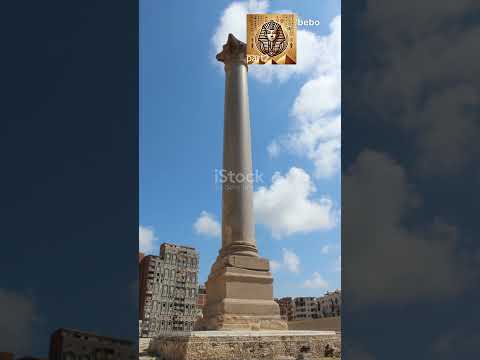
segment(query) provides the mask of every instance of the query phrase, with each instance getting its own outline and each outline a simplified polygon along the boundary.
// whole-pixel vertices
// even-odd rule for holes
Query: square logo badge
[[[297,16],[294,14],[247,14],[247,64],[296,64],[296,59],[297,41],[296,37],[297,27]]]

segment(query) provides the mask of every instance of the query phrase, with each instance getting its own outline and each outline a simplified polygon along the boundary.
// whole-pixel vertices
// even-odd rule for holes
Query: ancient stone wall
[[[287,330],[284,335],[262,336],[260,331],[259,335],[246,336],[237,336],[233,334],[229,336],[160,337],[154,341],[153,348],[159,360],[265,360],[276,360],[281,358],[290,357],[296,359],[301,357],[315,359],[324,357],[326,348],[331,347],[340,349],[341,342],[339,334],[323,335],[291,335]]]

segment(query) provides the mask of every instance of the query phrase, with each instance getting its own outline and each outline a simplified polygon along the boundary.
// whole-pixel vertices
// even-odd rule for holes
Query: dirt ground
[[[328,317],[330,318],[325,318],[306,320],[288,321],[288,330],[328,330],[341,331],[341,317]]]

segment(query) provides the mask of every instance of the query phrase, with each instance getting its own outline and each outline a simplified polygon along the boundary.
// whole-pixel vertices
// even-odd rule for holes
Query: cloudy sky
[[[224,77],[223,67],[214,58],[230,32],[245,42],[246,13],[292,11],[302,19],[319,20],[319,26],[299,26],[297,66],[249,66],[249,87],[252,135],[253,168],[263,175],[255,185],[254,204],[257,242],[261,255],[270,259],[275,281],[275,296],[322,295],[325,291],[340,288],[340,86],[340,1],[305,1],[300,4],[293,1],[189,2],[188,12],[183,1],[165,3],[152,0],[143,0],[141,4],[140,39],[140,250],[156,254],[161,243],[168,242],[193,246],[201,252],[200,281],[204,282],[220,247],[221,186],[215,182],[215,170],[221,168],[222,148]]]
[[[342,224],[344,305],[342,316],[344,336],[342,345],[347,359],[478,359],[480,282],[480,252],[478,242],[479,185],[480,173],[478,165],[480,127],[479,123],[480,63],[472,54],[479,48],[480,19],[480,3],[474,0],[452,1],[414,1],[391,2],[369,0],[361,2],[343,2],[344,25],[342,86],[344,123],[342,132],[342,175]]]

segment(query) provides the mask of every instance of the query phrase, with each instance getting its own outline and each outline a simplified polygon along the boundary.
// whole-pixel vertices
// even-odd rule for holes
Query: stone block
[[[330,331],[198,331],[188,335],[159,337],[154,340],[152,345],[158,357],[163,360],[261,360],[291,360],[298,359],[300,355],[305,359],[315,360],[323,358],[326,344],[332,344],[339,349],[341,344],[340,335]],[[308,353],[304,352],[308,347]]]
[[[210,275],[206,285],[208,297],[207,304],[203,311],[207,329],[213,330],[226,329],[249,329],[253,330],[270,329],[287,330],[287,323],[280,318],[279,306],[273,299],[273,279],[270,271],[249,270],[249,269],[228,266]]]

